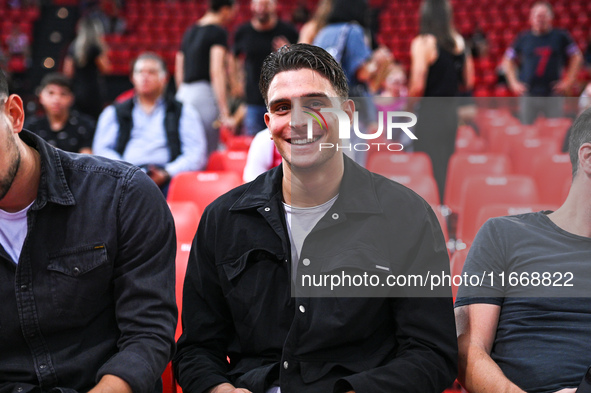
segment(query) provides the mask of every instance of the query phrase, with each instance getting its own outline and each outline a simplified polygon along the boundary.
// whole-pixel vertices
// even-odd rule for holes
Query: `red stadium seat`
[[[224,151],[214,151],[210,156],[206,170],[211,171],[231,171],[237,173],[240,177],[243,174],[246,163],[248,152],[242,150],[236,151],[226,150]]]
[[[197,229],[200,218],[200,213],[199,209],[195,203],[190,201],[168,201],[168,205],[172,214],[175,224],[177,243],[188,243],[190,245]]]
[[[421,152],[410,153],[388,152],[372,152],[368,157],[366,166],[368,170],[382,175],[388,177],[402,175],[429,175],[433,176],[432,164],[428,154]]]
[[[240,135],[238,136],[234,136],[230,138],[226,141],[226,149],[231,150],[237,151],[239,150],[248,151],[251,143],[252,143],[253,137],[244,135]]]
[[[439,205],[440,203],[437,185],[435,179],[430,175],[396,175],[392,176],[389,176],[390,179],[399,183],[411,189],[417,193],[431,205]]]
[[[538,128],[540,136],[551,138],[557,140],[559,144],[562,144],[568,130],[572,124],[572,119],[568,118],[546,118],[540,117],[536,120],[535,124]]]
[[[541,157],[549,157],[555,154],[559,153],[559,146],[556,140],[551,138],[527,138],[510,147],[510,153],[509,153],[512,163],[513,172],[521,174],[533,175],[533,169],[535,160]]]
[[[449,161],[444,200],[444,204],[449,207],[452,211],[457,213],[460,207],[462,188],[465,179],[470,175],[503,175],[511,173],[511,164],[509,159],[506,155],[489,153],[483,154],[454,153]]]
[[[177,393],[177,384],[175,380],[172,368],[172,364],[170,361],[166,368],[161,377],[162,379],[162,385],[163,383],[162,392],[165,393]]]
[[[561,205],[564,201],[566,197],[565,189],[568,190],[572,179],[572,166],[570,162],[570,158],[568,154],[556,154],[548,157],[542,157],[534,161],[533,175],[538,187],[541,202],[556,205]]]
[[[513,125],[520,125],[519,120],[512,116],[511,112],[506,107],[501,109],[478,109],[475,120],[480,131],[481,137],[488,139],[491,128],[504,128]]]
[[[539,201],[538,192],[534,181],[532,177],[523,175],[513,175],[495,176],[478,175],[468,177],[465,181],[463,186],[460,207],[458,214],[458,225],[456,238],[465,242],[464,239],[471,241],[477,231],[476,220],[480,210],[484,206],[498,203],[521,204],[537,204]]]
[[[170,201],[192,201],[201,209],[203,209],[219,196],[236,187],[242,183],[240,176],[234,172],[200,171],[188,172],[180,173],[171,180],[167,200]]]
[[[511,148],[511,146],[522,143],[523,139],[536,138],[538,135],[536,126],[523,125],[519,125],[505,125],[498,127],[490,127],[487,136],[489,151],[499,153],[508,154]]]
[[[459,126],[457,132],[455,144],[455,152],[460,153],[478,153],[484,151],[486,144],[484,140],[478,136],[474,130],[471,126]]]

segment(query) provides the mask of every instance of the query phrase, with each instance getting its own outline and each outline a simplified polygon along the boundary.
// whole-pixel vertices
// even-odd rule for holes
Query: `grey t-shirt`
[[[455,307],[477,303],[487,303],[502,306],[491,356],[509,379],[527,392],[554,392],[560,389],[578,386],[586,370],[591,364],[591,297],[525,297],[532,293],[526,287],[509,285],[508,277],[512,272],[518,275],[527,271],[529,278],[534,273],[551,273],[550,281],[546,280],[544,284],[565,283],[564,273],[572,271],[572,287],[562,287],[561,296],[573,288],[578,289],[585,287],[591,290],[589,278],[591,267],[591,239],[566,232],[554,224],[543,212],[490,219],[480,230],[470,250],[462,273],[487,276],[492,272],[498,280],[501,274],[505,274],[505,285],[501,286],[499,281],[493,287],[484,279],[485,292],[466,287],[459,288]],[[563,273],[563,279],[551,275],[557,272]],[[579,295],[585,292],[577,291]]]

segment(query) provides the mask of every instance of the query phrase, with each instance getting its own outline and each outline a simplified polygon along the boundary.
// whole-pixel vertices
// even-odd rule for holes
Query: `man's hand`
[[[228,383],[223,383],[219,385],[218,385],[211,389],[210,389],[208,393],[252,393],[252,392],[246,389],[238,388],[236,388],[232,385]]]
[[[556,393],[575,393],[577,389],[578,388],[566,388],[555,392]]]
[[[526,85],[518,81],[513,81],[515,82],[509,83],[509,87],[512,92],[517,95],[520,96],[524,95],[526,93],[527,89]]]
[[[101,379],[97,385],[87,393],[133,393],[131,387],[122,379],[116,376],[112,375],[104,375]]]
[[[159,187],[161,187],[167,183],[170,179],[170,176],[167,171],[161,168],[159,168],[155,166],[149,166],[147,174]]]
[[[571,81],[565,80],[564,79],[556,83],[553,87],[553,92],[556,93],[564,95],[568,94],[570,92],[573,83]]]
[[[272,44],[272,45],[275,51],[282,47],[286,45],[290,45],[290,43],[285,36],[278,36],[273,39]]]

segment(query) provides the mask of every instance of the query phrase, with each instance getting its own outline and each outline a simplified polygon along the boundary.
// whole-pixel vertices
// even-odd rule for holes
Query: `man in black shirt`
[[[71,80],[61,73],[50,73],[43,78],[40,85],[39,101],[45,112],[45,116],[33,118],[24,126],[35,133],[54,146],[66,151],[90,154],[95,127],[93,119],[76,111],[70,110],[74,102]]]
[[[276,10],[276,0],[251,0],[251,6],[252,16],[251,21],[240,26],[235,33],[234,44],[234,52],[237,56],[244,55],[244,62],[246,78],[246,102],[247,108],[244,122],[246,133],[253,136],[258,132],[266,128],[264,121],[265,105],[262,95],[258,89],[259,77],[264,59],[268,54],[284,45],[296,42],[298,37],[296,29],[291,25],[279,20]]]
[[[436,217],[429,205],[408,188],[361,168],[333,145],[339,141],[340,119],[333,113],[322,112],[323,121],[311,126],[313,137],[307,137],[307,116],[303,110],[335,110],[350,119],[343,124],[347,128],[354,116],[354,102],[348,98],[348,83],[342,68],[330,54],[320,47],[304,44],[283,47],[268,56],[261,75],[261,90],[269,107],[264,117],[282,159],[282,164],[220,197],[205,209],[190,253],[183,293],[183,333],[178,343],[175,371],[183,391],[193,393],[325,393],[364,392],[381,393],[404,392],[440,393],[454,381],[457,368],[457,350],[450,289],[442,291],[449,297],[413,298],[411,288],[406,287],[394,297],[379,284],[377,293],[362,287],[360,293],[346,285],[330,293],[319,288],[318,294],[302,281],[311,275],[370,272],[377,280],[379,275],[402,275],[449,271],[447,248]]]
[[[537,99],[529,97],[549,97],[567,94],[575,81],[583,60],[581,52],[567,31],[553,28],[552,23],[553,14],[551,6],[546,2],[536,2],[531,9],[530,18],[531,30],[520,34],[511,47],[506,51],[503,63],[509,87],[514,94],[526,97],[521,103],[521,121],[525,124],[531,124],[541,110],[547,117],[560,117],[562,113],[562,101],[554,99]],[[568,62],[570,63],[563,80],[559,80],[564,66]],[[516,65],[520,66],[519,77],[517,77]]]

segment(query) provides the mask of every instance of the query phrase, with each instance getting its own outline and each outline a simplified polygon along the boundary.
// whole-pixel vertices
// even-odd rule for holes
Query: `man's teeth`
[[[291,144],[302,145],[306,144],[313,143],[318,140],[319,140],[321,136],[317,136],[317,137],[310,139],[306,138],[300,139],[291,139]]]

